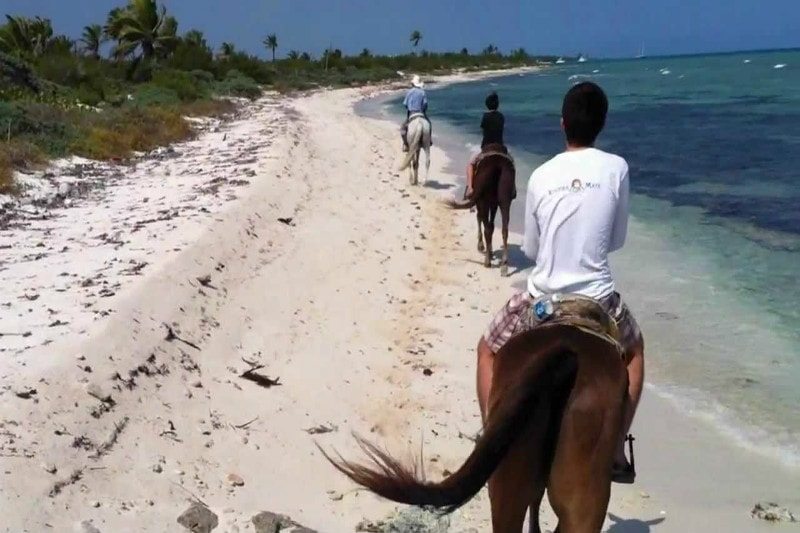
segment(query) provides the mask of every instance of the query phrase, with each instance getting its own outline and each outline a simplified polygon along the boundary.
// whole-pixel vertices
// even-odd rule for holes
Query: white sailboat
[[[634,56],[638,59],[642,59],[646,57],[644,43],[642,43],[641,49],[640,53],[636,56]]]
[[[563,57],[559,57],[555,63],[560,65],[561,64],[565,64],[566,62]]]
[[[587,58],[582,54],[579,54],[578,60],[578,63],[583,63],[587,62]]]

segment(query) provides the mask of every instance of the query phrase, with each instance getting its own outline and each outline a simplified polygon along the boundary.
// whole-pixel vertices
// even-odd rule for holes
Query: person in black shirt
[[[487,146],[498,145],[505,151],[503,136],[504,128],[504,115],[498,111],[499,105],[499,97],[496,92],[492,92],[486,97],[485,104],[489,111],[484,114],[480,125],[483,132],[483,137],[480,150],[484,151]],[[475,168],[475,164],[480,154],[480,152],[471,159],[467,168],[467,179],[466,196],[472,195],[473,190],[473,180]]]

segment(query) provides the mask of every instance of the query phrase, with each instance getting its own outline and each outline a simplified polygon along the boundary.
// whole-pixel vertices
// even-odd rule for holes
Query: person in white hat
[[[401,128],[401,135],[403,143],[403,151],[408,152],[407,130],[410,117],[415,114],[423,114],[430,124],[430,120],[427,116],[428,99],[424,89],[424,82],[420,79],[419,75],[414,75],[411,82],[412,87],[406,94],[403,104],[407,112],[407,117]]]

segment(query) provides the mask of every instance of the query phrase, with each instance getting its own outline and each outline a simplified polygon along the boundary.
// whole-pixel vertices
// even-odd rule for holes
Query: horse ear
[[[622,521],[622,519],[612,513],[608,513],[608,516],[611,521],[615,523],[618,523]]]
[[[655,519],[645,522],[646,525],[651,526],[659,524],[665,521],[666,517],[662,517]]]

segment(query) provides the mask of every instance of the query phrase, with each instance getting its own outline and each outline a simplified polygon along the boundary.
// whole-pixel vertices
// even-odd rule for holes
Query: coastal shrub
[[[157,107],[145,108],[131,107],[104,114],[96,119],[75,141],[71,147],[76,154],[93,159],[122,159],[128,157],[135,151],[148,151],[157,147],[189,138],[194,133],[191,127],[183,118],[179,110]]]
[[[13,173],[14,169],[28,169],[42,164],[47,160],[43,153],[32,143],[17,140],[7,141],[4,140],[0,142],[0,194],[8,194],[16,192],[16,185],[13,178]]]
[[[194,101],[208,96],[208,93],[202,83],[198,82],[191,73],[172,69],[163,69],[155,72],[151,82],[155,86],[174,91],[181,101]]]
[[[218,94],[223,95],[243,97],[252,99],[256,98],[262,94],[262,90],[256,81],[240,72],[236,70],[232,70],[227,72],[225,79],[217,83],[215,89]]]
[[[203,70],[208,71],[213,68],[213,55],[209,49],[205,46],[201,46],[195,43],[181,41],[175,49],[165,64],[168,68],[184,71]]]
[[[213,84],[215,80],[214,74],[212,72],[205,70],[192,70],[190,73],[195,80],[196,81],[202,84],[209,85]]]
[[[177,93],[172,89],[149,83],[139,86],[132,95],[133,99],[126,102],[126,106],[133,107],[168,106],[175,105],[181,101]]]
[[[206,99],[188,103],[184,103],[180,105],[179,110],[183,116],[196,117],[209,117],[222,118],[236,111],[237,107],[235,103],[227,99]]]
[[[38,146],[40,150],[51,156],[57,157],[66,154],[73,131],[73,123],[64,110],[46,104],[36,103],[21,103],[11,104],[0,102],[0,137],[4,140],[12,139],[26,141]]]
[[[260,84],[269,84],[273,82],[275,78],[275,70],[257,58],[243,53],[235,53],[217,64],[217,79],[225,79],[229,71],[237,71],[254,80]]]

